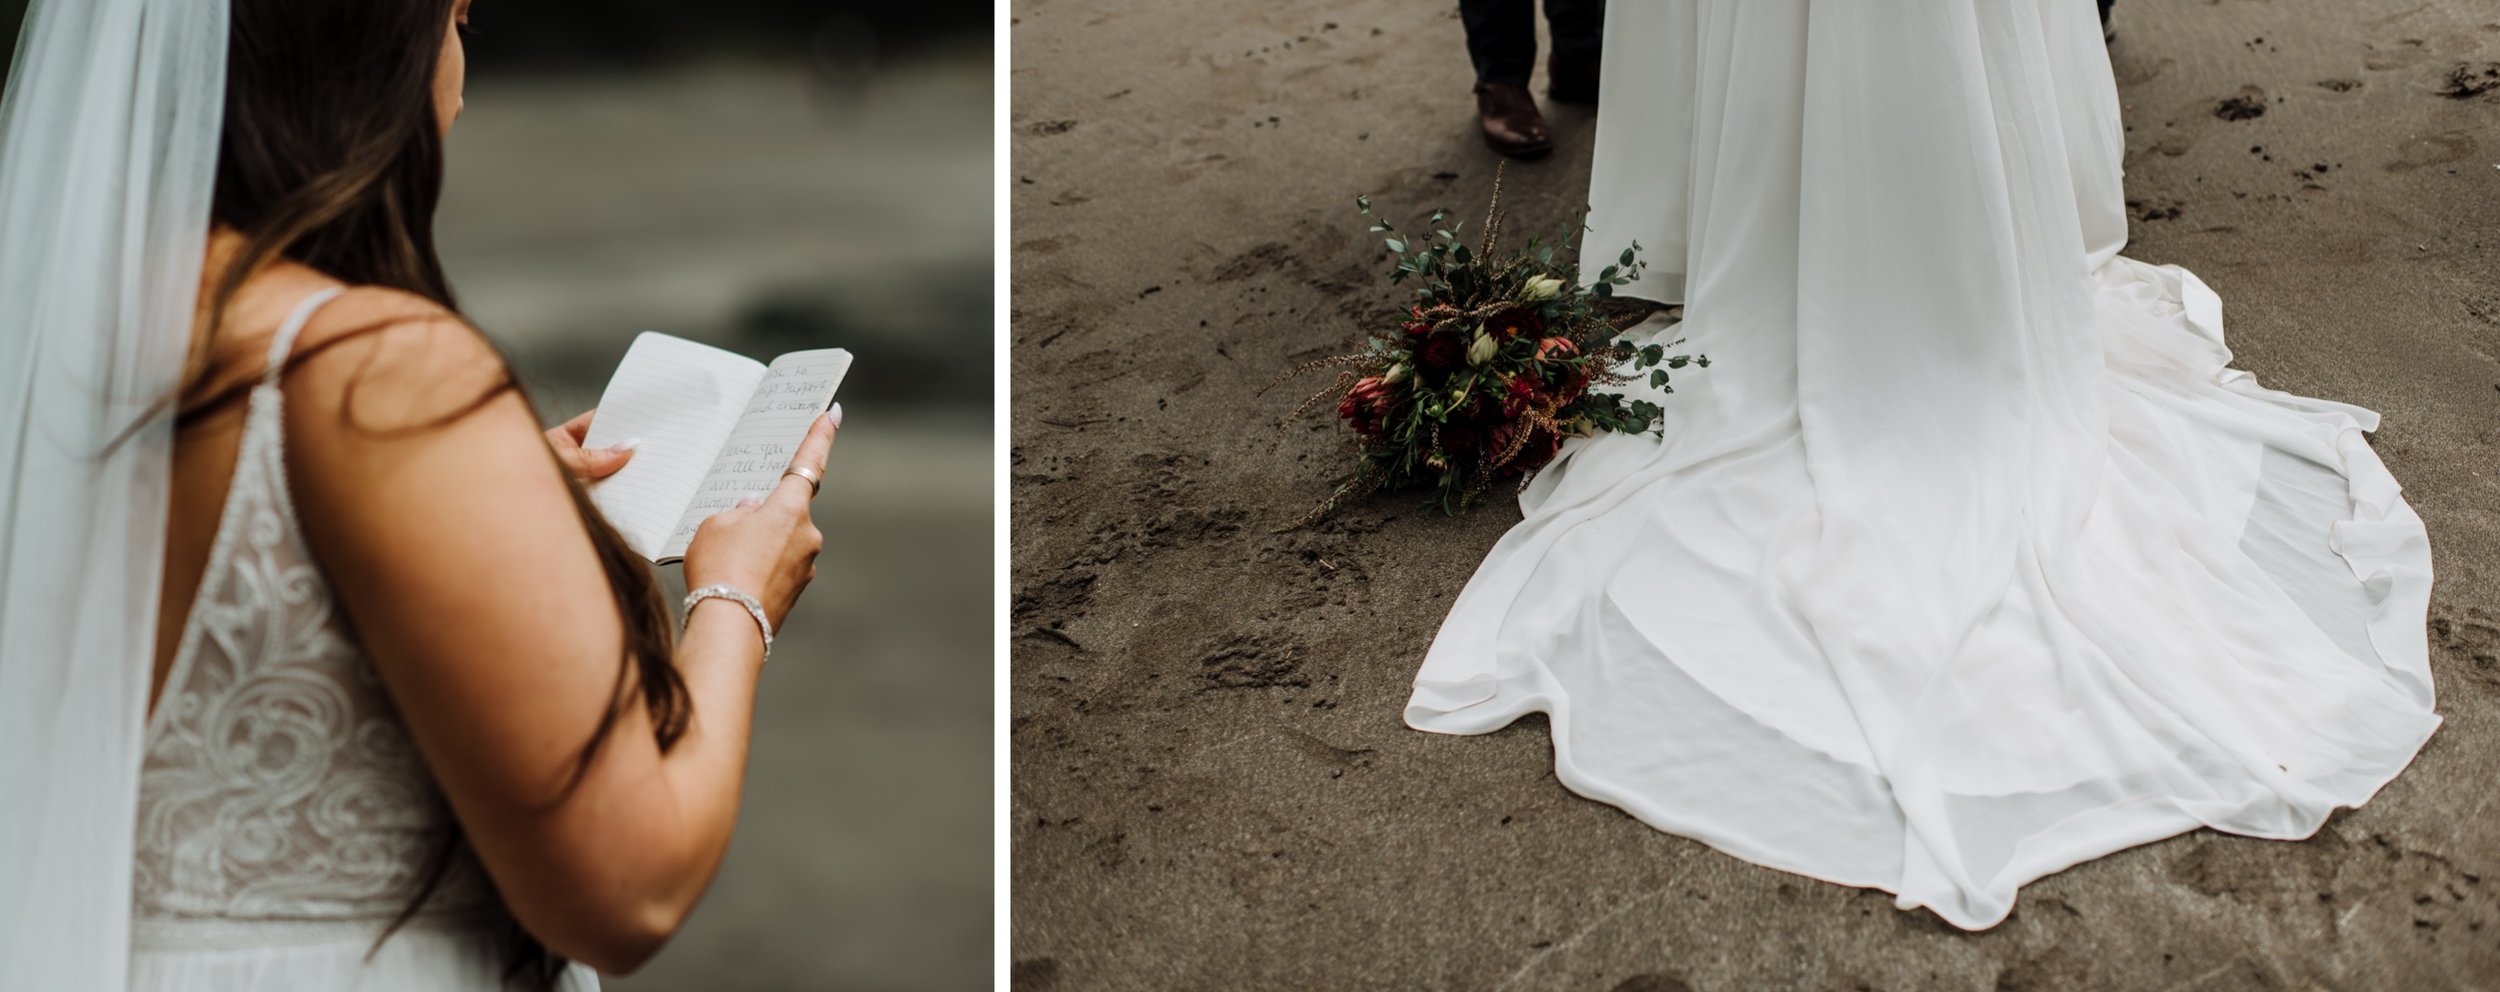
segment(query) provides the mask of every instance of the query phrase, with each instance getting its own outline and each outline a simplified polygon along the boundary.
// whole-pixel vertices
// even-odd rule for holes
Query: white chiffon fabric
[[[458,857],[415,919],[385,939],[384,931],[418,892],[433,857],[456,823],[304,540],[286,480],[281,368],[296,335],[336,289],[303,300],[274,336],[263,380],[249,396],[233,477],[195,601],[191,604],[163,693],[146,726],[135,838],[130,989],[136,992],[225,992],[352,989],[367,992],[501,988],[504,960],[494,891],[476,861]],[[558,986],[570,992],[595,990],[595,974],[577,963]]]
[[[195,992],[455,992],[503,989],[504,963],[499,952],[472,927],[455,922],[420,919],[375,945],[376,926],[364,925],[307,928],[293,933],[266,922],[229,935],[197,927],[157,932],[141,921],[137,933],[150,945],[132,960],[131,989]],[[597,987],[591,971],[575,964],[555,986],[563,992],[584,992]],[[223,937],[234,941],[223,945],[208,943]]]
[[[1550,713],[1558,778],[1575,791],[1749,861],[1833,882],[1884,889],[1965,929],[2003,921],[2022,884],[2088,859],[2202,826],[2263,838],[2305,838],[2336,808],[2361,804],[2402,769],[2437,726],[2424,625],[2432,573],[2425,529],[2362,436],[2378,422],[2371,410],[2268,390],[2227,365],[2218,298],[2186,270],[2124,259],[2119,106],[2092,5],[2074,0],[1663,0],[1609,5],[1586,258],[1611,258],[1636,240],[1654,266],[1629,293],[1686,305],[1682,324],[1638,330],[1714,360],[1677,376],[1665,434],[1575,440],[1522,496],[1525,519],[1498,542],[1454,605],[1419,674],[1405,719],[1419,730],[1484,734],[1535,710]]]
[[[197,294],[219,138],[228,9],[224,0],[36,0],[27,9],[0,110],[0,989],[95,990],[122,986],[128,962],[132,828],[167,517],[173,421],[150,410],[179,384]]]

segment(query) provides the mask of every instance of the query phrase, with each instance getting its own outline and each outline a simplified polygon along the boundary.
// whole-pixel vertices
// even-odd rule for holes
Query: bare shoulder
[[[484,335],[454,312],[423,296],[387,288],[331,285],[342,291],[314,312],[295,339],[281,385],[285,401],[288,470],[315,553],[345,570],[366,569],[402,580],[427,567],[468,568],[477,560],[445,539],[445,531],[480,532],[498,514],[526,515],[551,542],[566,538],[561,523],[574,519],[563,475],[500,353]],[[411,529],[411,519],[429,520],[438,526]]]
[[[285,387],[290,400],[336,411],[350,425],[384,434],[457,418],[510,391],[512,376],[503,355],[478,329],[441,304],[416,294],[384,287],[346,285],[338,296],[317,310],[300,333],[291,352]]]

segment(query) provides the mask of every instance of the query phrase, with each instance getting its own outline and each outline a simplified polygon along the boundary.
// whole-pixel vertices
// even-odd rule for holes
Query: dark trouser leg
[[[1604,0],[1544,0],[1553,53],[1548,61],[1550,98],[1563,102],[1592,104],[1599,100]],[[1627,0],[1638,3],[1658,2],[1654,0]]]
[[[1605,0],[1545,0],[1545,13],[1556,60],[1597,63],[1601,53]]]
[[[1460,0],[1459,6],[1470,56],[1479,82],[1526,87],[1537,57],[1534,16],[1534,0]]]

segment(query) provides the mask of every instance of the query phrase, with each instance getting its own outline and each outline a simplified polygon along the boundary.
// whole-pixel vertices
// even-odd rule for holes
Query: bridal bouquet
[[[1671,344],[1633,345],[1598,306],[1643,269],[1636,244],[1582,285],[1576,260],[1557,260],[1554,245],[1531,240],[1514,254],[1497,254],[1505,215],[1499,210],[1499,173],[1481,241],[1473,250],[1439,211],[1430,216],[1430,234],[1412,238],[1375,213],[1367,196],[1355,200],[1398,263],[1389,282],[1417,281],[1416,300],[1400,325],[1368,331],[1359,351],[1304,364],[1269,385],[1324,367],[1338,369],[1337,381],[1297,406],[1288,421],[1334,397],[1337,416],[1352,430],[1356,460],[1353,474],[1296,526],[1320,520],[1346,500],[1386,489],[1429,488],[1427,506],[1452,516],[1472,508],[1497,481],[1516,480],[1519,486],[1554,458],[1564,438],[1606,431],[1641,433],[1662,430],[1659,405],[1602,389],[1646,378],[1654,389],[1671,393],[1668,370],[1709,363],[1706,356],[1666,355]],[[1576,218],[1555,243],[1581,229]]]

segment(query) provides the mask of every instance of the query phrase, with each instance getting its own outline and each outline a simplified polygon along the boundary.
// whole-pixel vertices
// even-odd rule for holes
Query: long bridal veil
[[[165,540],[172,418],[153,406],[176,388],[185,358],[209,221],[224,92],[228,6],[224,0],[33,0],[0,105],[0,988],[111,989],[126,985],[139,747],[155,646],[156,608]]]
[[[1499,542],[1456,602],[1419,675],[1406,719],[1423,730],[1481,734],[1540,709],[1551,714],[1558,775],[1572,789],[1756,863],[1896,894],[1967,929],[2002,921],[2021,884],[2090,858],[2204,825],[2263,838],[2306,837],[2335,807],[2361,804],[2404,767],[2437,724],[2424,633],[2431,564],[2423,526],[2364,439],[2372,411],[2265,389],[2227,365],[2218,298],[2188,271],[2119,257],[2124,237],[2117,96],[2091,5],[2066,0],[1688,0],[1610,5],[1586,258],[1611,258],[1637,240],[1654,265],[1627,293],[1687,304],[1678,334],[1714,365],[1676,382],[1664,438],[1609,436],[1574,443],[1522,498],[1526,518]]]

